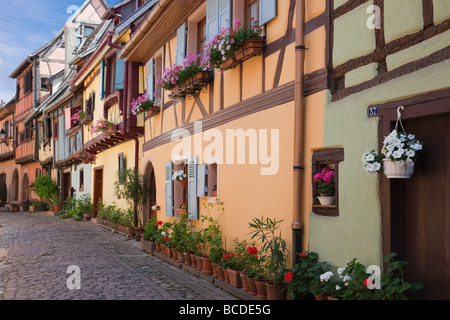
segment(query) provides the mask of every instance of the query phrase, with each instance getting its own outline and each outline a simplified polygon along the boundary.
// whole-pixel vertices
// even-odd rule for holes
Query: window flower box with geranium
[[[333,176],[334,178],[334,171],[328,168],[329,167],[324,167],[321,172],[314,175],[314,180],[318,185],[318,192],[320,196],[317,197],[322,205],[332,205],[334,202],[334,196],[335,190]]]
[[[81,161],[85,164],[95,163],[96,158],[95,155],[92,154],[84,150],[83,151],[77,154],[75,154],[74,158]]]
[[[175,65],[172,67],[164,70],[162,74],[156,81],[157,84],[165,90],[171,91],[169,97],[176,99],[183,99],[188,95],[192,95],[201,91],[212,79],[211,73],[197,64],[202,55],[192,55],[189,53],[183,61],[181,65]]]
[[[209,68],[213,67],[222,71],[236,67],[240,63],[256,55],[261,53],[264,47],[264,40],[262,37],[262,31],[252,17],[252,26],[250,27],[242,26],[241,22],[237,19],[235,22],[235,28],[225,28],[220,31],[220,34],[215,36],[208,42],[205,48],[206,52],[207,53],[202,62],[207,64]]]
[[[146,93],[145,93],[132,101],[131,106],[131,112],[135,115],[146,113],[148,117],[151,117],[155,115],[159,112],[159,107],[155,105],[153,99]]]
[[[117,126],[113,123],[105,119],[97,120],[97,121],[95,125],[91,125],[91,129],[90,130],[91,134],[96,133],[102,133],[110,131],[116,129]]]

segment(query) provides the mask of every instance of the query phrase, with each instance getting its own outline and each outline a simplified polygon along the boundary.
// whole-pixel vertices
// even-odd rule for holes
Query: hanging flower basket
[[[383,169],[384,173],[387,178],[409,179],[412,175],[414,172],[414,162],[408,164],[404,161],[395,161],[388,159],[383,159]]]
[[[401,106],[402,107],[397,108],[397,122],[394,129],[384,140],[380,156],[373,150],[364,154],[362,160],[364,165],[364,169],[369,173],[377,173],[383,170],[387,178],[395,178],[406,179],[410,178],[414,171],[415,161],[417,160],[419,151],[423,150],[423,142],[418,141],[413,134],[407,134],[404,129],[401,120],[401,112],[399,112],[405,108]],[[403,132],[397,131],[399,123]]]

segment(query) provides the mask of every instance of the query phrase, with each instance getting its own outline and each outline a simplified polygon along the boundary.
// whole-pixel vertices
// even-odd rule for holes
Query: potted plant
[[[106,119],[100,119],[99,121],[98,119],[95,125],[91,125],[90,129],[90,133],[92,134],[97,133],[101,133],[109,131],[115,127],[114,123]]]
[[[17,203],[11,203],[11,211],[14,212],[18,212],[19,207]]]
[[[85,164],[90,164],[94,163],[95,165],[96,156],[92,154],[85,150],[82,151],[74,155],[74,159],[82,161]]]
[[[207,64],[208,68],[212,67],[221,70],[226,70],[234,67],[241,62],[261,52],[264,45],[261,29],[253,18],[251,27],[243,26],[237,18],[234,28],[225,28],[221,30],[219,35],[217,35],[210,40],[205,47],[206,55],[201,63]]]
[[[133,100],[131,104],[131,111],[133,115],[137,115],[145,113],[150,117],[158,113],[159,111],[159,107],[155,105],[153,99],[146,93],[142,95]]]
[[[319,257],[317,253],[313,252],[301,252],[298,256],[298,261],[285,275],[285,280],[287,283],[288,294],[292,300],[296,299],[303,300],[311,299],[315,280],[319,278],[323,271],[323,263],[319,263]]]
[[[29,210],[29,206],[30,208],[31,204],[30,200],[26,199],[28,200],[23,200],[20,204],[20,206],[23,212],[28,212]]]
[[[327,167],[324,167],[321,172],[314,175],[314,181],[318,183],[318,194],[321,195],[317,197],[322,205],[332,205],[334,202],[334,196],[335,190],[333,177],[335,172]]]
[[[188,180],[187,182],[187,177],[186,173],[182,170],[175,170],[172,178],[174,181],[178,181],[179,185],[182,186],[187,186]]]
[[[146,252],[151,254],[156,248],[155,241],[155,233],[158,229],[159,224],[156,218],[151,218],[144,227],[144,232],[141,241],[141,249]]]
[[[212,195],[213,197],[217,197],[217,185],[216,183],[213,187],[212,191]]]
[[[33,187],[35,191],[37,196],[40,198],[41,202],[49,201],[51,199],[56,195],[57,195],[57,186],[55,182],[53,181],[51,177],[47,176],[42,176],[37,178],[36,178],[31,187]]]
[[[277,235],[277,230],[283,220],[278,221],[275,219],[268,218],[261,217],[263,218],[254,218],[252,223],[250,223],[250,228],[252,228],[252,239],[257,238],[262,244],[261,252],[266,256],[266,262],[265,266],[267,274],[267,291],[268,299],[273,299],[280,300],[286,298],[284,277],[286,268],[286,263],[288,251],[287,249],[285,240],[281,237],[281,230]]]
[[[186,210],[185,212],[180,215],[178,221],[174,222],[172,228],[172,233],[171,235],[174,242],[174,246],[177,250],[178,261],[181,263],[185,263],[184,252],[187,252],[188,242],[187,234],[188,235],[190,231],[188,216],[189,216]]]
[[[395,128],[389,135],[385,137],[380,155],[377,154],[375,150],[369,151],[364,154],[362,159],[364,169],[369,173],[377,173],[383,170],[386,177],[389,178],[395,178],[406,179],[410,178],[414,171],[415,163],[419,155],[419,151],[423,150],[423,142],[418,141],[414,135],[403,132],[399,132]]]

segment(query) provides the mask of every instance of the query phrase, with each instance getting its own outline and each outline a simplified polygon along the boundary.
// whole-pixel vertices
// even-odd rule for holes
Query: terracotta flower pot
[[[197,264],[197,270],[200,270],[200,272],[203,268],[203,264],[202,257],[200,256],[196,256]]]
[[[240,275],[242,284],[242,290],[247,292],[249,291],[248,284],[248,276],[246,272],[242,272]]]
[[[315,299],[318,300],[327,300],[327,296],[325,295],[314,295]]]
[[[161,244],[159,242],[155,242],[155,248],[156,252],[161,252]]]
[[[206,257],[202,257],[202,272],[205,274],[209,275],[213,274],[212,264],[211,259]]]
[[[269,300],[286,300],[286,291],[283,290],[285,286],[281,285],[275,285],[267,283],[266,282],[266,286],[267,298]]]
[[[218,270],[217,272],[218,263],[212,263],[213,275],[213,276],[216,280],[218,277]]]
[[[183,179],[185,180],[178,180],[179,185],[184,187],[188,185],[188,183],[187,179]]]
[[[185,252],[183,253],[184,257],[184,264],[187,265],[191,265],[191,254],[189,252]]]
[[[178,258],[178,262],[181,263],[185,263],[185,258],[184,253],[177,251]]]
[[[242,283],[240,275],[242,271],[243,270],[239,270],[227,269],[227,270],[229,277],[230,285],[237,288],[241,288],[242,287]]]
[[[172,248],[171,250],[172,254],[171,256],[173,258],[171,259],[178,260],[178,252],[176,248]]]
[[[218,280],[224,281],[225,280],[225,276],[223,267],[220,265],[219,264],[216,268],[218,276]]]
[[[190,255],[191,259],[191,263],[192,267],[197,268],[197,262],[196,255],[192,253]]]
[[[266,283],[265,281],[257,280],[255,282],[257,293],[257,297],[260,299],[267,299],[267,294]]]
[[[225,283],[230,284],[230,280],[229,276],[228,269],[224,269],[224,279]]]
[[[251,295],[256,296],[257,294],[257,290],[255,282],[255,279],[251,277],[249,277],[247,278],[248,286],[248,293]]]

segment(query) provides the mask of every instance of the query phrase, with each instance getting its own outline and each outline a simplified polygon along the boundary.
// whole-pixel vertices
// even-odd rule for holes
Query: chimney
[[[72,61],[76,56],[76,54],[74,54],[76,47],[76,29],[77,25],[75,23],[69,22],[67,23],[66,23],[64,27],[65,47],[65,56],[66,61],[65,68],[65,75],[67,75],[70,70],[68,62]]]

